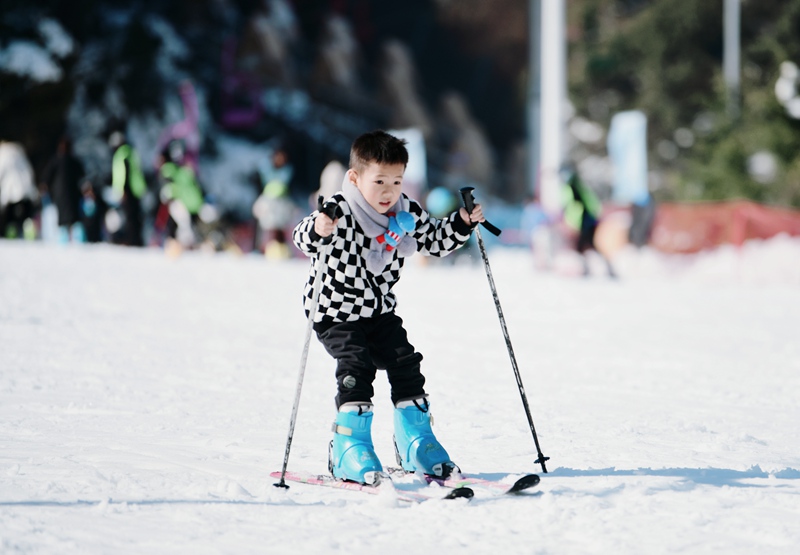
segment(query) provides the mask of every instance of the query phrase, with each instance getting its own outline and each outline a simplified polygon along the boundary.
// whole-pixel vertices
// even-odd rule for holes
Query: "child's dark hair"
[[[381,130],[376,130],[371,132],[360,135],[352,144],[349,164],[352,169],[361,170],[370,163],[385,164],[391,165],[398,164],[408,165],[408,154],[405,140],[397,138]]]

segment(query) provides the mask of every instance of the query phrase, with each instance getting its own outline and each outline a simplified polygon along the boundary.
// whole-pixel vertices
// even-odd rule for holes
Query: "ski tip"
[[[528,489],[534,487],[540,483],[540,477],[536,474],[529,474],[517,480],[513,485],[508,491],[508,493],[517,493]]]
[[[465,487],[458,487],[450,491],[443,499],[460,499],[458,498],[470,499],[474,496],[474,492],[471,488]]]

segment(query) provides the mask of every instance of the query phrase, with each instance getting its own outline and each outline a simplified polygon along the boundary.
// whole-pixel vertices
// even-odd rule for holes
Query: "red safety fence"
[[[657,206],[650,242],[651,246],[663,252],[672,253],[691,253],[716,247],[722,244],[731,244],[739,246],[749,239],[766,239],[782,233],[794,236],[800,235],[800,211],[767,206],[748,201],[735,201],[684,204],[676,203],[664,203]]]

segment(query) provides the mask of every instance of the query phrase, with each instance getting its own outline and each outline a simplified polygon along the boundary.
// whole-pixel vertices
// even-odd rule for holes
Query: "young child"
[[[382,131],[374,131],[360,136],[352,143],[349,169],[340,192],[327,201],[336,204],[336,220],[317,210],[300,222],[293,231],[293,242],[310,257],[323,256],[326,270],[323,276],[316,276],[314,263],[304,292],[306,315],[311,309],[315,279],[322,280],[314,326],[317,336],[329,354],[337,360],[336,377],[338,385],[336,404],[338,411],[333,427],[334,435],[329,452],[329,469],[336,478],[364,483],[373,483],[383,469],[374,450],[371,435],[373,384],[377,369],[387,370],[394,406],[394,437],[398,458],[404,469],[445,477],[459,470],[432,433],[428,399],[423,387],[425,379],[420,370],[421,356],[409,342],[401,318],[394,313],[396,298],[391,289],[399,279],[406,257],[416,252],[434,256],[444,256],[458,248],[468,239],[473,227],[484,220],[480,204],[469,215],[464,207],[441,220],[431,217],[419,204],[402,193],[403,176],[408,160],[405,142]]]

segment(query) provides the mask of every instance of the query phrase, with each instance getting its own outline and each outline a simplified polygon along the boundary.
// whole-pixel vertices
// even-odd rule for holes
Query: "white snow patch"
[[[759,280],[730,275],[725,253],[699,255],[693,264],[663,275],[653,268],[618,280],[571,278],[533,272],[530,256],[521,250],[490,251],[493,274],[543,452],[552,458],[535,493],[496,500],[479,491],[471,502],[432,501],[412,506],[392,498],[296,484],[282,491],[268,475],[282,465],[305,328],[301,299],[309,261],[271,262],[259,257],[188,253],[172,261],[159,250],[102,246],[62,247],[0,240],[0,550],[4,553],[407,553],[410,545],[441,553],[793,553],[800,544],[800,406],[800,287],[768,279],[795,245],[784,240],[748,245],[743,260],[758,262]],[[415,256],[396,289],[410,339],[421,354],[439,437],[465,472],[502,481],[540,468],[483,269],[477,254],[473,264],[420,264]],[[334,363],[313,337],[288,468],[324,474],[334,408]],[[391,402],[384,372],[377,376],[373,433],[378,457],[393,466]],[[400,486],[416,487],[412,476]]]

